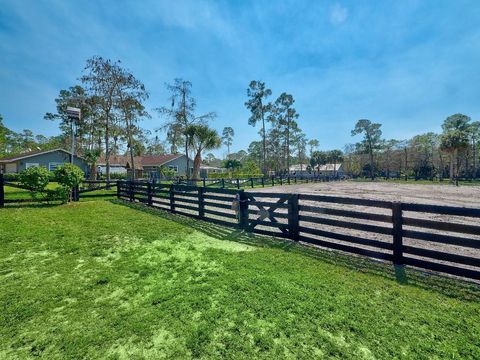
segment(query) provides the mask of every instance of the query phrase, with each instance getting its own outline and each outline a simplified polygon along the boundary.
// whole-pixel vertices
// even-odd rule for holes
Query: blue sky
[[[293,94],[300,117],[299,124],[309,138],[318,138],[323,149],[340,148],[356,139],[349,135],[357,119],[366,118],[382,123],[385,137],[403,139],[426,131],[440,131],[441,122],[450,114],[461,112],[480,120],[480,1],[427,1],[199,1],[82,1],[0,0],[0,111],[7,126],[19,131],[25,128],[47,135],[58,133],[56,124],[43,120],[44,113],[55,110],[54,99],[60,90],[76,83],[81,74],[86,59],[94,55],[121,60],[150,90],[149,110],[167,103],[168,95],[163,84],[178,76],[190,80],[201,112],[216,111],[219,117],[211,124],[220,130],[225,126],[232,126],[236,133],[233,150],[244,148],[258,137],[256,130],[246,124],[249,114],[244,105],[248,83],[253,79],[262,79],[272,89],[274,98],[284,91]],[[147,129],[157,128],[164,120],[152,111],[153,118],[142,124]]]

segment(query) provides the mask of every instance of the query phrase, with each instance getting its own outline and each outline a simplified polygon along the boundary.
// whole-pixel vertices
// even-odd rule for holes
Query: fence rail
[[[162,184],[119,181],[117,198],[139,202],[169,211],[253,232],[281,237],[326,248],[393,262],[399,265],[405,265],[480,280],[480,227],[475,222],[480,216],[480,209],[381,201],[322,195],[269,193],[208,187],[174,184]],[[429,215],[439,218],[450,216],[444,220],[423,218]],[[435,245],[450,246],[448,250],[435,248]]]

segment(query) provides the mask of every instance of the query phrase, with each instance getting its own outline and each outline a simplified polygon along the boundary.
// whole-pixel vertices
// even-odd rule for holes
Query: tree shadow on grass
[[[408,267],[368,258],[353,254],[348,254],[338,251],[284,239],[271,236],[261,235],[243,231],[238,228],[224,226],[196,218],[179,214],[173,214],[163,209],[149,207],[139,203],[131,203],[119,200],[113,200],[112,203],[122,205],[154,215],[192,228],[214,238],[226,241],[231,241],[261,248],[274,248],[311,257],[327,263],[364,273],[383,277],[395,281],[401,285],[415,286],[424,289],[437,292],[450,297],[470,301],[480,301],[480,284],[472,281]]]

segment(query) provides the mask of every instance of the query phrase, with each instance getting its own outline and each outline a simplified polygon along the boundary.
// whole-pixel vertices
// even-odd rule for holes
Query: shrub
[[[20,180],[20,174],[18,173],[7,173],[5,174],[4,175],[4,179],[5,181],[9,181],[16,182]]]
[[[111,173],[110,176],[110,180],[123,180],[127,179],[127,174],[125,173]],[[101,174],[103,175],[98,176],[99,180],[105,180],[106,178],[105,174]]]
[[[55,168],[55,178],[58,183],[64,190],[61,194],[59,191],[59,194],[64,196],[63,200],[67,200],[70,198],[71,190],[79,185],[84,179],[84,174],[82,170],[78,166],[71,164],[63,164],[65,165]]]
[[[50,180],[50,176],[49,172],[46,168],[42,167],[31,167],[22,171],[19,175],[19,180],[20,184],[29,189],[30,189],[32,198],[36,198],[37,195],[46,193],[44,192]]]

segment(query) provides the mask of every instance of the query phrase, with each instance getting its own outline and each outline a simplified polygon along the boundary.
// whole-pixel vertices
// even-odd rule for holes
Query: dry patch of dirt
[[[405,184],[378,182],[363,182],[342,181],[338,182],[330,182],[303,184],[253,189],[250,191],[258,192],[313,194],[350,197],[365,199],[393,201],[399,201],[407,203],[414,203],[468,207],[480,208],[480,186],[461,186],[457,187],[452,185],[425,185]]]

